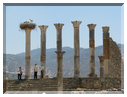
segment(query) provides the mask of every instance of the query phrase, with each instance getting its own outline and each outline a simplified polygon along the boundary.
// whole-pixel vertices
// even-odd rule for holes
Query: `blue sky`
[[[39,28],[38,25],[48,25],[49,27],[47,28],[46,35],[46,47],[47,49],[52,48],[56,48],[56,30],[54,24],[55,23],[64,23],[64,25],[62,31],[62,45],[63,47],[68,46],[73,48],[74,46],[74,31],[73,26],[71,22],[77,20],[82,21],[82,22],[79,29],[80,31],[80,47],[84,48],[88,48],[89,46],[89,30],[87,26],[87,24],[91,24],[92,23],[97,24],[95,28],[95,47],[103,44],[102,35],[102,26],[109,26],[110,28],[110,35],[116,43],[121,43],[123,44],[124,42],[121,37],[121,6],[6,6],[6,53],[9,54],[15,54],[23,52],[25,52],[25,31],[21,31],[19,27],[20,23],[24,22],[25,21],[29,21],[29,19],[33,19],[33,22],[37,24],[37,25],[36,29],[32,30],[31,33],[31,50],[35,49],[40,48],[40,35],[41,33]]]

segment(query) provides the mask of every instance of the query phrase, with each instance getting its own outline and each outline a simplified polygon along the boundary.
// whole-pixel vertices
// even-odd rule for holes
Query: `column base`
[[[90,77],[97,77],[99,75],[91,73],[86,76]]]
[[[31,79],[31,76],[25,76],[25,79]]]
[[[81,78],[81,74],[74,74],[73,77],[76,78]]]
[[[43,76],[43,78],[48,78],[48,75],[44,75],[46,76]],[[41,75],[38,75],[38,78],[41,79],[42,79]]]

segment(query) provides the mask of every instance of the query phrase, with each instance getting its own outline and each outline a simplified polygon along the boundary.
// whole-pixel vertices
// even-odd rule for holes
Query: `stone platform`
[[[57,79],[58,78],[46,78],[44,79],[26,79],[28,80],[23,79],[22,81],[14,80],[7,80],[7,87],[6,91],[56,91],[58,90]],[[100,81],[99,77],[95,78],[90,78],[86,77],[88,78],[63,78],[63,91],[100,91]],[[109,91],[113,89],[115,90],[115,89],[117,90],[121,88],[121,79],[119,78],[105,78],[105,90],[109,90]]]

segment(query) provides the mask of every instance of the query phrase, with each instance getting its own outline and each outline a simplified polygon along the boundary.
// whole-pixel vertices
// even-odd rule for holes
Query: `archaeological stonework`
[[[95,41],[94,37],[96,24],[89,24],[87,25],[89,29],[89,67],[90,73],[89,71],[88,77],[82,78],[80,72],[80,51],[79,47],[80,47],[79,27],[82,22],[83,21],[72,21],[73,26],[74,30],[74,76],[70,78],[63,78],[63,56],[65,52],[66,51],[62,51],[62,29],[64,25],[63,23],[55,23],[54,25],[56,29],[57,35],[56,43],[57,45],[57,51],[53,52],[57,54],[57,76],[53,78],[49,78],[46,74],[46,30],[49,26],[43,25],[39,26],[39,27],[41,31],[41,48],[40,61],[40,65],[43,64],[44,66],[44,78],[40,78],[37,80],[30,79],[30,36],[31,30],[35,28],[36,24],[32,23],[25,22],[20,24],[20,28],[26,31],[26,44],[25,71],[25,77],[26,78],[21,81],[13,80],[7,80],[7,89],[5,90],[12,91],[71,91],[75,91],[79,90],[88,91],[92,90],[93,91],[105,90],[110,91],[114,89],[115,90],[119,91],[124,88],[124,65],[122,59],[121,52],[116,42],[110,37],[109,28],[108,26],[103,26],[102,28],[103,40],[103,55],[98,55],[99,60],[100,64],[100,76],[98,76],[95,72]]]
[[[113,40],[110,36],[110,59],[109,72],[109,76],[112,77],[117,77],[121,78],[121,65],[123,65],[122,57],[120,49],[116,43],[117,42],[113,41]]]

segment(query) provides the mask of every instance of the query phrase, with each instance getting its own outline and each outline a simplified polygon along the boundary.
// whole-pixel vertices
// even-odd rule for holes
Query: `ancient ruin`
[[[97,77],[97,75],[95,73],[95,47],[94,34],[94,29],[96,25],[97,24],[89,24],[87,25],[89,28],[89,52],[90,66],[90,75],[89,73],[88,77]]]
[[[43,64],[44,68],[44,72],[43,75],[45,79],[46,75],[46,29],[49,27],[45,25],[40,25],[42,26],[37,26],[40,28],[41,32],[41,46],[40,50],[41,48],[40,59],[40,66],[42,66]],[[40,73],[41,74],[41,70]],[[40,76],[41,76],[42,75],[40,75]]]
[[[29,23],[29,21],[27,22],[26,20],[25,22],[20,24],[20,28],[23,30],[25,30],[26,34],[26,46],[25,53],[26,51],[25,56],[25,79],[30,79],[31,78],[30,69],[30,50],[31,52],[30,47],[31,43],[30,45],[31,39],[30,38],[31,30],[35,28],[36,26],[36,24],[34,23]]]
[[[80,60],[79,47],[79,26],[81,23],[81,21],[72,21],[72,22],[74,29],[74,77],[81,77],[80,72]]]
[[[106,26],[102,27],[103,37],[103,55],[98,55],[98,56],[100,63],[100,76],[97,76],[97,74],[95,74],[95,49],[94,30],[96,24],[89,24],[87,25],[89,29],[89,56],[90,62],[89,60],[90,72],[88,76],[89,77],[82,78],[80,74],[80,67],[79,40],[79,25],[80,25],[82,21],[72,21],[72,22],[74,29],[74,76],[71,78],[63,78],[63,55],[66,51],[62,51],[62,27],[65,25],[61,23],[57,23],[53,25],[55,26],[57,33],[57,51],[54,52],[57,54],[57,75],[55,78],[51,78],[45,77],[46,75],[46,29],[49,27],[44,25],[38,27],[41,29],[41,58],[40,56],[41,61],[40,64],[44,64],[44,78],[39,80],[24,80],[24,82],[18,82],[21,83],[17,85],[15,80],[8,80],[7,89],[7,91],[56,91],[73,91],[80,90],[87,91],[106,90],[110,91],[114,89],[118,91],[118,90],[121,91],[121,89],[124,89],[124,85],[123,80],[124,80],[123,71],[123,67],[124,67],[120,50],[116,43],[113,41],[109,34],[109,27]],[[35,28],[36,24],[32,23],[25,22],[20,24],[20,28],[26,31],[26,44],[25,71],[25,79],[26,79],[30,78],[30,34],[31,30]],[[16,84],[15,88],[11,88]]]

